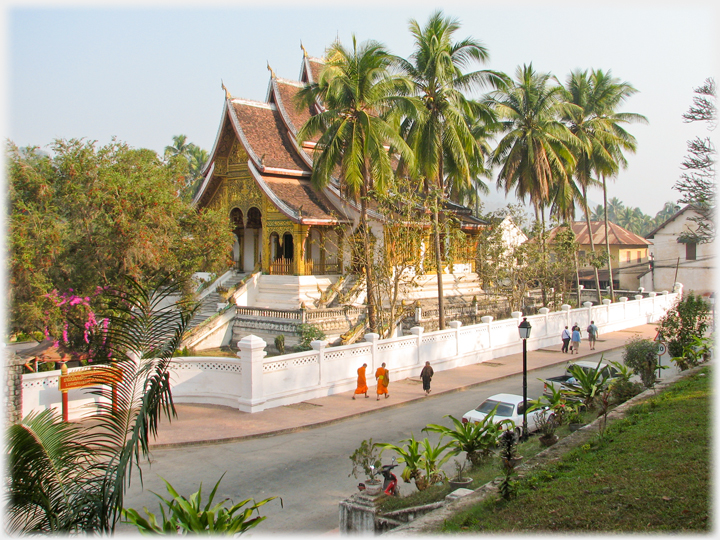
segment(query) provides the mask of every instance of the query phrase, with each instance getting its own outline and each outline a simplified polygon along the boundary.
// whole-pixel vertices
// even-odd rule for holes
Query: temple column
[[[305,254],[305,241],[308,235],[310,227],[307,225],[297,224],[293,224],[293,239],[295,246],[295,251],[293,259],[293,270],[296,275],[306,275]]]

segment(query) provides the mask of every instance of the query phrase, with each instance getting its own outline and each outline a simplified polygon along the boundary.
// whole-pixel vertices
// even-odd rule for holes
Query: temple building
[[[203,181],[194,199],[196,207],[218,208],[225,212],[236,238],[232,253],[236,270],[243,273],[261,271],[264,276],[287,276],[286,285],[292,282],[320,289],[335,281],[332,277],[359,270],[359,266],[353,263],[351,244],[359,222],[359,204],[343,195],[340,179],[336,178],[324,189],[318,190],[311,185],[312,155],[315,141],[298,144],[297,134],[306,121],[322,109],[319,103],[302,110],[296,110],[294,98],[302,86],[317,80],[323,65],[323,59],[309,57],[304,47],[299,81],[280,78],[270,69],[270,79],[266,101],[258,102],[233,97],[225,87],[225,98],[218,133],[203,173]],[[444,208],[455,216],[453,222],[471,241],[485,222],[472,216],[470,209],[448,202]],[[455,257],[446,269],[449,295],[454,295],[450,275],[457,272],[473,273],[473,249],[466,249],[464,261]],[[371,205],[369,216],[371,234],[382,242],[384,237],[384,219]],[[427,277],[434,273],[434,263],[430,265],[431,227],[426,227],[426,241],[420,255],[425,256]],[[302,294],[297,294],[294,307],[302,303]],[[320,281],[319,276],[332,278]]]

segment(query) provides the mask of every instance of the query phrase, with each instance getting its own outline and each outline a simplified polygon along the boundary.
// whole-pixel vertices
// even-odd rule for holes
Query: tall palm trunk
[[[604,208],[604,221],[605,239],[605,243],[609,276],[610,299],[613,303],[615,301],[611,258],[609,245],[608,224],[607,195],[605,176],[602,179],[603,186]]]
[[[541,201],[540,205],[541,223],[541,250],[543,262],[543,270],[541,282],[541,291],[543,303],[543,306],[547,306],[547,296],[546,283],[548,262],[547,259],[546,232],[545,219],[544,205]]]
[[[583,205],[590,242],[591,251],[594,257],[595,251],[594,240],[591,225],[590,214],[587,202],[587,189],[585,185],[582,186],[583,198]],[[602,300],[600,288],[599,275],[597,267],[593,264],[594,275],[596,288],[598,306],[602,304]]]
[[[363,232],[363,244],[365,264],[366,289],[368,312],[368,324],[370,332],[377,332],[377,322],[372,267],[373,261],[370,246],[370,232],[368,228],[367,215],[367,190],[368,180],[366,171],[366,183],[361,188],[361,205],[360,226]]]
[[[433,210],[434,230],[435,258],[438,292],[439,330],[443,330],[445,326],[444,299],[444,295],[442,279],[443,274],[442,263],[440,235],[440,210],[439,210],[443,195],[442,182],[442,161],[441,164],[437,185],[438,189]]]

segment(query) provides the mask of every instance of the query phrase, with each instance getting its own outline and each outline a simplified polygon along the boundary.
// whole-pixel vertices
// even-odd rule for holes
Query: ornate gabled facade
[[[337,179],[324,189],[318,190],[311,186],[312,154],[316,142],[307,141],[300,146],[297,141],[297,132],[310,117],[321,110],[319,103],[301,111],[295,107],[295,96],[303,86],[316,80],[323,66],[323,60],[308,56],[303,47],[303,58],[299,82],[276,77],[268,65],[271,74],[266,102],[257,102],[232,97],[227,89],[220,127],[207,164],[203,172],[204,180],[193,202],[198,206],[222,209],[227,214],[237,238],[233,254],[238,270],[247,272],[259,267],[266,274],[297,275],[323,275],[342,274],[348,267],[350,258],[343,247],[358,225],[359,205],[343,196]],[[483,225],[468,209],[448,202],[445,209],[455,216],[461,230],[471,235]],[[371,231],[376,238],[383,238],[383,218],[371,208],[369,214]]]

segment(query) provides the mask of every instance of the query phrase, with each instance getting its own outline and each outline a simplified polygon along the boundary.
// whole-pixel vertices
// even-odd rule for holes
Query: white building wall
[[[669,222],[654,234],[653,243],[649,249],[654,258],[654,269],[640,278],[640,285],[647,290],[663,291],[662,290],[672,291],[675,282],[681,282],[686,292],[693,291],[697,294],[707,294],[714,291],[715,258],[715,243],[696,244],[696,260],[687,260],[686,244],[677,242],[680,235],[688,229],[694,229],[697,225],[688,219],[698,214],[689,208],[674,220]]]

